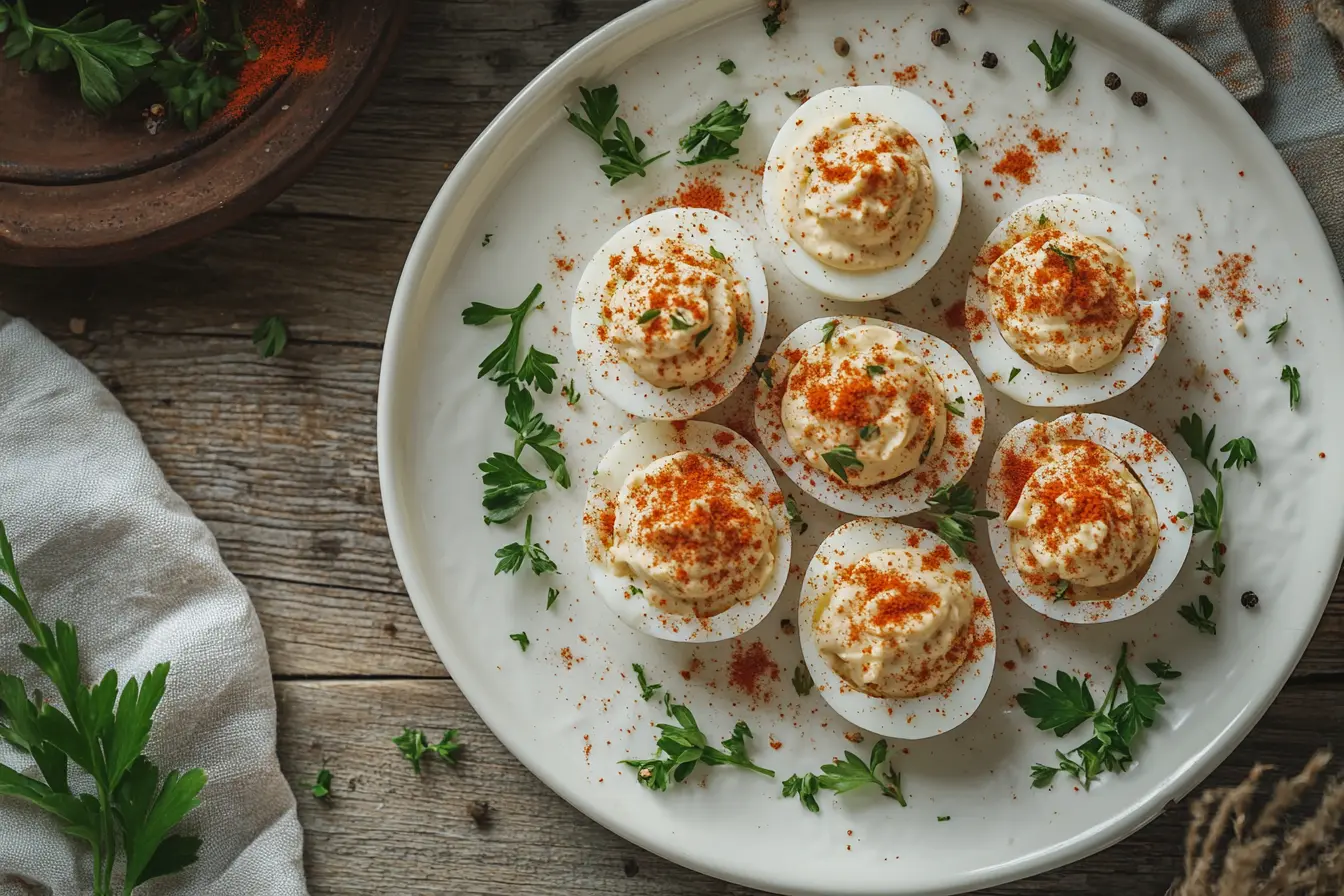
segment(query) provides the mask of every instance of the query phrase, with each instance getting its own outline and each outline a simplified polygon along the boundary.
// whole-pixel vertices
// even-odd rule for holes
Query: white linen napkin
[[[161,660],[172,662],[166,693],[157,711],[147,753],[162,770],[203,767],[208,777],[201,805],[176,829],[203,839],[198,861],[182,873],[147,883],[136,894],[305,896],[301,835],[293,795],[280,771],[275,751],[276,721],[274,694],[262,632],[245,590],[222,563],[213,536],[168,485],[117,400],[87,370],[25,323],[0,312],[0,518],[6,525],[25,588],[40,620],[69,620],[78,632],[86,683],[110,669],[139,678]],[[91,889],[91,856],[51,816],[15,798],[0,796],[0,896],[86,896]],[[24,678],[29,690],[53,688],[17,650],[29,633],[9,607],[0,602],[0,669]],[[0,740],[0,761],[30,775],[39,775],[29,758]]]

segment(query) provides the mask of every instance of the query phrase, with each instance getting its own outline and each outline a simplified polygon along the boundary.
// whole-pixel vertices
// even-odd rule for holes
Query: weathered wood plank
[[[523,893],[742,896],[753,891],[713,881],[644,852],[582,817],[530,775],[488,732],[452,682],[397,681],[393,682],[278,682],[281,763],[296,792],[306,836],[306,863],[313,894],[384,894],[393,880],[398,892],[476,894]],[[1179,869],[1186,812],[1182,806],[1167,813],[1131,839],[1096,856],[1050,874],[984,892],[996,894],[1095,893],[1135,896],[1162,893]],[[1239,780],[1256,760],[1295,771],[1317,746],[1344,738],[1344,682],[1290,686],[1253,734],[1209,780],[1223,785]],[[445,727],[458,727],[467,749],[458,768],[428,763],[423,778],[416,778],[389,740],[405,726],[420,727],[437,736]],[[328,805],[317,802],[305,788],[325,759],[335,778],[335,795]],[[494,824],[483,831],[468,817],[468,806],[475,800],[489,801]]]

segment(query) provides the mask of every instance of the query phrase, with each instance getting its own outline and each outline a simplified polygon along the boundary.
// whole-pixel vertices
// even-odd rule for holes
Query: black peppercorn
[[[998,66],[998,56],[992,52],[986,51],[982,57],[981,63],[983,68],[992,69]]]
[[[1104,83],[1107,88],[1111,90],[1117,90],[1121,85],[1121,80],[1117,73],[1111,72],[1105,76]]]
[[[936,47],[940,47],[950,43],[951,39],[949,31],[945,28],[938,28],[931,33],[931,38],[932,44]]]
[[[1259,602],[1259,597],[1254,591],[1245,591],[1241,597],[1241,602],[1242,606],[1248,609],[1255,608]]]
[[[1148,97],[1145,92],[1137,91],[1132,94],[1131,101],[1137,107],[1142,107],[1147,105],[1148,101]]]

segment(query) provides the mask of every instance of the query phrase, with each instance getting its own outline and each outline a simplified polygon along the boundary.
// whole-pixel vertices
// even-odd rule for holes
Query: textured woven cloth
[[[1338,264],[1344,269],[1344,44],[1344,4],[1339,0],[1110,0],[1115,6],[1145,22],[1177,43],[1214,74],[1247,109],[1279,150],[1313,206],[1331,244]]]
[[[41,620],[70,620],[78,630],[86,681],[110,668],[139,677],[161,660],[173,663],[147,752],[163,770],[202,767],[209,776],[202,803],[178,829],[203,838],[199,861],[183,873],[148,883],[136,893],[204,896],[305,895],[301,835],[292,794],[280,771],[275,752],[275,702],[263,636],[246,591],[224,566],[211,533],[167,484],[117,400],[86,369],[27,324],[0,313],[0,516],[9,532],[24,585]],[[14,798],[0,797],[0,896],[87,896],[91,890],[91,857],[49,815]],[[16,647],[29,636],[16,614],[0,602],[0,669],[23,677],[29,689],[53,690]],[[38,776],[29,758],[0,740],[0,762]]]

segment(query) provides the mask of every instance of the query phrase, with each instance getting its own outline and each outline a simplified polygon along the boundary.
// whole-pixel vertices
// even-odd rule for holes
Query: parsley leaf
[[[504,308],[477,302],[471,303],[462,313],[463,324],[474,326],[484,325],[499,317],[509,317],[510,329],[504,341],[487,355],[478,368],[478,379],[489,375],[495,382],[506,384],[518,376],[518,358],[523,322],[541,291],[541,284],[536,284],[525,300],[513,308]]]
[[[799,663],[795,669],[792,678],[792,683],[798,696],[806,696],[811,693],[814,686],[814,681],[805,663]]]
[[[1178,612],[1182,619],[1194,627],[1201,633],[1212,635],[1216,635],[1216,624],[1213,620],[1214,605],[1207,595],[1200,595],[1196,602],[1181,605]]]
[[[691,125],[686,136],[679,141],[680,149],[686,153],[699,150],[692,158],[680,161],[683,166],[697,165],[716,160],[725,160],[736,156],[740,150],[732,143],[740,138],[750,115],[746,111],[748,101],[744,100],[734,107],[724,100],[698,121]]]
[[[951,402],[945,402],[946,410],[953,415],[959,417],[964,417],[964,408],[965,402],[964,397],[959,396]]]
[[[696,334],[693,341],[695,347],[699,347],[711,331],[713,327],[712,323],[703,330]]]
[[[312,794],[315,798],[322,799],[328,798],[331,794],[332,774],[325,766],[317,773],[315,782],[312,786],[311,790]]]
[[[547,594],[547,598],[545,608],[548,610],[552,608],[558,598],[560,591],[554,587],[548,587]]]
[[[1058,244],[1052,242],[1045,247],[1047,251],[1060,257],[1064,262],[1071,273],[1075,273],[1078,255],[1065,252]]]
[[[1058,579],[1055,585],[1054,601],[1058,601],[1070,599],[1068,596],[1072,589],[1072,583],[1063,579]]]
[[[1200,561],[1196,568],[1220,577],[1225,570],[1224,555],[1227,547],[1222,541],[1222,527],[1224,508],[1223,472],[1213,450],[1215,442],[1216,426],[1211,427],[1205,434],[1202,420],[1197,413],[1179,419],[1177,430],[1189,448],[1193,459],[1202,464],[1215,480],[1215,487],[1211,490],[1206,488],[1197,500],[1192,513],[1181,511],[1176,515],[1181,519],[1193,519],[1195,533],[1209,531],[1213,533],[1210,561]],[[1255,461],[1255,447],[1245,436],[1230,441],[1221,449],[1229,454],[1228,465],[1240,468]]]
[[[578,405],[582,397],[580,392],[576,389],[574,380],[571,378],[568,384],[562,388],[561,393],[565,399],[568,406],[572,407]]]
[[[519,644],[522,652],[526,652],[530,644],[528,636],[525,632],[520,632],[518,633],[510,634],[509,638]]]
[[[734,73],[736,69],[735,63],[730,59],[725,59],[720,62],[717,67],[718,71],[726,75],[730,75]]]
[[[1289,322],[1289,318],[1286,312],[1283,320],[1279,323],[1271,326],[1268,331],[1267,344],[1272,344],[1276,343],[1286,328]]]
[[[661,684],[649,684],[646,678],[645,670],[641,664],[633,663],[632,668],[636,675],[638,685],[641,690],[641,696],[646,701],[650,701],[661,688]]]
[[[1280,380],[1289,384],[1289,402],[1290,410],[1295,410],[1299,404],[1301,399],[1301,391],[1300,374],[1297,368],[1289,365],[1284,365],[1281,373]]]
[[[799,534],[807,532],[808,524],[804,520],[795,500],[792,496],[787,496],[785,502],[785,509],[787,517],[791,525],[800,523]]]
[[[1163,660],[1155,660],[1145,664],[1148,669],[1158,678],[1162,680],[1173,680],[1181,677],[1182,673],[1173,669],[1169,663]]]
[[[874,744],[868,762],[849,751],[845,751],[843,759],[821,766],[821,774],[794,775],[783,782],[783,797],[797,796],[810,812],[820,811],[814,796],[821,790],[830,790],[839,795],[866,786],[877,786],[884,797],[895,800],[903,807],[907,805],[901,786],[901,775],[890,767],[882,768],[886,763],[888,748],[886,741],[879,738]]]
[[[997,518],[997,512],[975,508],[975,492],[967,484],[959,482],[954,485],[940,487],[926,502],[931,514],[935,518],[937,534],[949,545],[958,557],[966,558],[966,546],[974,541],[975,535],[973,524],[976,517],[988,519]]]
[[[1210,428],[1206,436],[1204,432],[1203,421],[1196,412],[1180,418],[1177,428],[1179,434],[1186,443],[1194,460],[1203,465],[1212,474],[1216,476],[1215,467],[1210,466],[1210,462],[1213,458],[1213,445],[1215,440],[1216,426]]]
[[[698,763],[707,766],[732,765],[772,777],[775,773],[752,762],[747,754],[746,739],[753,737],[746,722],[739,721],[735,724],[732,735],[721,742],[722,750],[709,746],[708,739],[699,727],[691,711],[684,705],[672,704],[669,696],[665,696],[664,705],[669,714],[677,724],[661,723],[657,726],[661,732],[657,742],[657,753],[654,758],[643,760],[622,760],[620,764],[637,769],[637,779],[643,785],[655,791],[666,791],[670,782],[681,783],[693,772]]]
[[[557,567],[541,546],[533,543],[531,538],[532,526],[532,517],[529,513],[525,525],[525,538],[523,543],[514,542],[497,550],[494,555],[499,561],[493,574],[507,573],[514,574],[520,570],[524,561],[527,560],[534,575],[541,575],[556,571]],[[547,607],[553,602],[554,598],[550,598]]]
[[[880,427],[870,424],[862,427],[859,432],[860,439],[867,441],[877,437],[880,433]]]
[[[863,469],[864,463],[857,458],[854,448],[847,445],[843,445],[830,450],[822,454],[822,458],[833,473],[842,481],[848,483],[848,477],[847,468]]]
[[[801,776],[794,774],[782,782],[782,796],[787,797],[797,796],[805,807],[811,812],[820,813],[820,807],[815,798],[820,789],[820,780],[816,774],[808,773]]]
[[[1257,461],[1257,452],[1254,444],[1249,437],[1237,437],[1225,444],[1220,450],[1228,455],[1225,465],[1226,468],[1241,469]]]
[[[536,386],[542,392],[548,395],[552,393],[556,374],[554,366],[558,361],[558,357],[529,346],[528,352],[523,361],[519,366],[516,376],[517,381]]]
[[[870,377],[875,377],[885,373],[885,367],[878,365],[867,365],[866,371]]]
[[[788,0],[767,0],[768,11],[762,21],[767,37],[773,37],[783,24]]]
[[[954,136],[954,145],[957,152],[974,151],[978,152],[978,144],[969,138],[963,131]]]
[[[567,109],[569,123],[599,145],[607,162],[599,167],[612,186],[632,175],[646,176],[646,167],[669,153],[665,152],[647,159],[642,157],[646,146],[642,139],[635,137],[624,119],[615,118],[614,137],[604,139],[604,133],[614,117],[619,104],[617,87],[613,84],[590,91],[580,87],[582,115]]]
[[[479,464],[479,469],[484,473],[483,482],[485,489],[482,504],[486,511],[485,520],[487,524],[507,522],[515,517],[527,504],[532,494],[546,488],[546,481],[533,475],[513,456],[496,451],[489,459]]]
[[[506,417],[505,424],[515,432],[514,457],[518,458],[524,447],[529,447],[542,458],[557,485],[569,489],[571,482],[564,455],[554,447],[560,443],[559,433],[553,425],[546,423],[540,413],[534,413],[534,401],[530,391],[511,383],[505,401]]]
[[[421,774],[421,760],[427,754],[435,756],[450,764],[457,764],[456,754],[463,746],[456,742],[457,729],[447,729],[438,744],[430,744],[420,729],[403,728],[402,734],[392,739],[402,754],[411,764],[414,771],[417,775]]]
[[[828,321],[822,328],[822,342],[829,345],[839,324],[839,319]]]
[[[1010,373],[1007,382],[1012,383],[1017,376],[1021,373],[1021,369],[1016,367],[1015,367],[1010,370]]]
[[[280,316],[269,316],[260,322],[254,330],[252,336],[252,341],[261,357],[266,358],[278,357],[287,345],[288,337],[287,327]]]
[[[1059,87],[1067,77],[1071,69],[1071,58],[1076,47],[1076,40],[1065,33],[1054,31],[1049,59],[1045,54],[1038,42],[1034,39],[1027,48],[1044,66],[1046,91],[1050,92]]]

